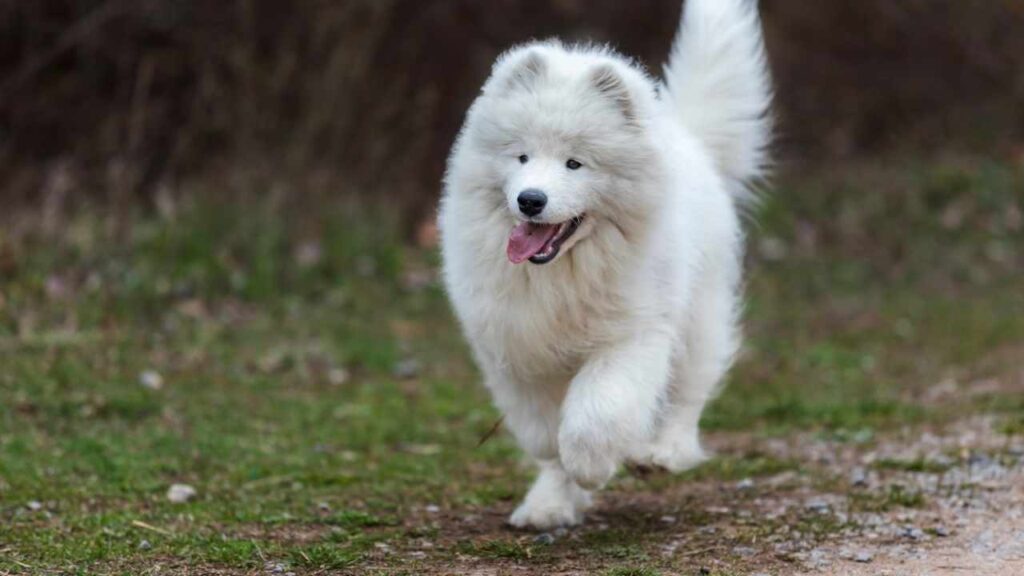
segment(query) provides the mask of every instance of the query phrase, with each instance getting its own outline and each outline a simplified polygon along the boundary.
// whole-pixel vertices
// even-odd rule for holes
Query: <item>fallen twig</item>
[[[503,415],[492,427],[479,441],[475,448],[475,449],[479,449],[481,447],[495,435],[502,425],[505,418]]]
[[[138,520],[133,520],[132,523],[133,526],[154,532],[162,535],[169,536],[173,536],[172,532],[168,531]]]
[[[686,557],[695,556],[719,550],[723,548],[722,546],[711,546],[703,548],[689,551],[678,554],[678,556],[682,557]]]

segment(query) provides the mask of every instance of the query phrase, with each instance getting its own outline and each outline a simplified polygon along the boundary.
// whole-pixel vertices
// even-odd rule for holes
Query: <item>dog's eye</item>
[[[520,155],[518,159],[521,164],[525,164],[529,162],[529,158],[528,155],[523,154],[525,155]]]
[[[566,164],[567,168],[571,170],[579,170],[584,165],[578,161],[574,159],[569,159]]]

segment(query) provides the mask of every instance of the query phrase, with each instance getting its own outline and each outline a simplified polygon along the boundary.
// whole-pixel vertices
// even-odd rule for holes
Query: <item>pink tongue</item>
[[[552,240],[558,229],[558,225],[553,225],[526,223],[521,223],[514,228],[509,238],[507,253],[509,260],[514,264],[519,264],[528,260],[542,251],[545,246]]]

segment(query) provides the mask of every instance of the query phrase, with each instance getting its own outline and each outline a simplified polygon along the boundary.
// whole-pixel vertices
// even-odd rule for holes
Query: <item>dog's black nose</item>
[[[537,216],[543,211],[547,203],[547,195],[536,189],[527,189],[520,193],[518,197],[518,203],[520,211],[525,215],[529,217]]]

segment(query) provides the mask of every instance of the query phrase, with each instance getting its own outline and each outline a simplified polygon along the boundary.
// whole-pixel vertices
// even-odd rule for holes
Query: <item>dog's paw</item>
[[[636,464],[640,466],[666,470],[675,473],[682,472],[696,467],[705,462],[708,458],[695,435],[666,439],[661,439],[647,447],[642,453],[631,459]]]
[[[508,521],[511,526],[523,529],[547,530],[562,527],[576,526],[582,522],[585,509],[589,506],[589,496],[582,502],[578,502],[574,499],[527,499],[513,512]]]

